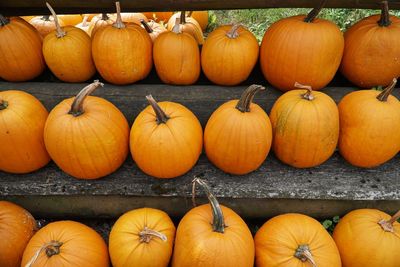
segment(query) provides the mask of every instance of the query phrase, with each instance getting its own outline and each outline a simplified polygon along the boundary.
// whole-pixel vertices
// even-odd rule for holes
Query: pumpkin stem
[[[304,262],[308,261],[313,267],[317,267],[316,262],[315,262],[311,253],[308,245],[299,245],[299,246],[296,251],[294,256],[303,262]]]
[[[50,15],[46,15],[42,16],[41,20],[48,21],[50,21]]]
[[[297,88],[301,89],[305,89],[308,91],[302,95],[303,98],[307,100],[311,101],[315,98],[314,97],[312,93],[312,87],[308,85],[303,85],[297,82],[295,82],[294,87]]]
[[[81,27],[86,27],[88,23],[87,21],[89,17],[90,16],[86,15],[84,17],[81,25],[83,26]]]
[[[160,238],[162,241],[166,242],[167,240],[167,236],[164,234],[151,229],[150,229],[146,226],[139,234],[139,240],[141,243],[146,242],[144,243],[149,243],[153,236],[156,237]]]
[[[193,198],[195,197],[194,192],[195,194],[195,185],[196,183],[202,187],[206,194],[211,206],[213,217],[212,227],[214,232],[223,233],[224,233],[225,224],[224,223],[224,218],[222,210],[216,198],[211,192],[207,184],[202,180],[201,179],[196,177],[192,182],[193,184]]]
[[[253,101],[254,97],[257,92],[265,90],[265,87],[264,87],[260,85],[251,85],[242,93],[241,97],[238,102],[236,106],[236,110],[237,109],[243,113],[248,112],[250,112],[250,106]]]
[[[83,106],[84,101],[88,95],[89,95],[96,89],[100,86],[102,87],[105,85],[102,83],[98,81],[100,80],[95,80],[95,81],[84,88],[77,94],[71,106],[71,108],[68,114],[70,114],[74,116],[74,117],[78,117],[84,113]]]
[[[153,95],[147,95],[146,98],[147,99],[149,103],[152,107],[156,115],[156,120],[158,124],[165,123],[167,122],[169,118],[166,114],[157,103],[153,97],[151,96]]]
[[[7,108],[8,106],[8,102],[4,100],[0,100],[0,110],[3,110]]]
[[[140,21],[143,26],[148,33],[152,33],[153,31],[153,30],[150,26],[144,19],[140,19]]]
[[[122,20],[121,13],[120,2],[116,1],[118,2],[115,2],[117,14],[117,18],[114,24],[113,23],[113,27],[118,28],[118,29],[125,28],[125,25]]]
[[[238,31],[241,26],[241,24],[240,24],[234,23],[236,24],[233,24],[231,29],[227,32],[226,36],[231,39],[235,39],[235,38],[239,37],[239,35]]]
[[[180,23],[180,19],[181,18],[177,17],[175,23],[175,24],[171,31],[177,34],[181,34],[182,32],[180,25],[181,25]]]
[[[44,249],[46,254],[49,258],[60,253],[60,248],[63,244],[62,242],[56,241],[52,241],[50,242],[45,244],[39,249],[36,252],[30,260],[25,266],[25,267],[29,267],[33,266],[33,265],[39,256]]]
[[[384,220],[379,221],[378,223],[382,228],[384,231],[394,233],[394,226],[393,226],[396,221],[400,219],[400,209],[396,214],[391,217],[388,221]]]
[[[108,14],[106,13],[102,13],[102,17],[101,20],[107,21],[109,18]]]
[[[379,26],[384,27],[389,27],[387,26],[391,25],[390,16],[389,12],[388,1],[382,1],[381,4],[381,16],[379,21],[378,22]]]
[[[384,102],[386,102],[390,94],[391,95],[393,90],[394,89],[398,79],[394,78],[389,86],[386,87],[377,97],[378,100]]]
[[[10,23],[9,19],[8,19],[1,14],[0,15],[0,26],[4,26]]]
[[[180,18],[180,24],[184,25],[185,23],[186,25],[186,11],[181,11]]]
[[[59,38],[61,38],[65,36],[66,34],[66,32],[62,30],[62,29],[59,23],[58,18],[54,10],[48,2],[46,2],[46,5],[50,11],[54,19],[54,22],[56,26],[56,36]]]
[[[192,17],[193,11],[188,11],[187,16],[188,17]]]
[[[326,4],[327,0],[324,0],[320,1],[319,5],[310,11],[304,20],[304,22],[308,23],[312,23],[319,14],[322,9]]]

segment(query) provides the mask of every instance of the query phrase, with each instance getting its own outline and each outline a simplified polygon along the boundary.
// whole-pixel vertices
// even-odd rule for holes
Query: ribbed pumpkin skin
[[[266,31],[261,45],[260,56],[261,69],[266,79],[274,86],[283,91],[293,90],[295,82],[309,85],[315,90],[319,90],[325,87],[333,78],[340,65],[344,46],[344,38],[337,25],[329,21],[322,19],[316,19],[311,23],[307,23],[303,21],[305,16],[301,15],[283,19],[275,23]]]
[[[127,121],[123,114],[111,103],[104,99],[92,96],[88,96],[83,105],[84,113],[78,117],[68,114],[71,108],[74,98],[70,98],[63,101],[54,108],[50,113],[45,126],[44,136],[46,148],[54,162],[65,172],[72,176],[82,179],[96,179],[107,175],[113,172],[119,168],[125,160],[128,153],[129,131],[129,126]]]
[[[273,149],[277,157],[286,164],[299,168],[307,168],[319,165],[326,161],[334,152],[336,148],[339,136],[339,114],[338,109],[334,101],[327,95],[321,92],[312,92],[314,99],[310,100],[304,99],[303,95],[308,91],[304,90],[293,90],[282,95],[275,103],[271,111],[270,118],[273,130]]]
[[[53,17],[51,15],[48,19],[44,16],[37,16],[30,20],[29,23],[35,27],[43,38],[49,33],[55,30],[56,28]],[[60,19],[59,20],[60,26],[64,26],[64,22]]]
[[[27,22],[22,19],[17,17],[10,18],[10,23],[4,26],[0,26],[0,77],[11,82],[18,82],[30,80],[40,75],[45,68],[45,64],[42,53],[42,41],[41,37],[35,28]]]
[[[60,253],[52,256],[49,258],[44,251],[41,252],[32,267],[58,267],[62,266],[99,267],[109,267],[109,260],[107,247],[103,239],[97,232],[85,225],[74,221],[59,221],[48,224],[37,232],[29,242],[24,252],[21,266],[25,266],[39,249],[46,244],[53,241],[61,242],[63,243],[60,248]]]
[[[318,221],[305,215],[299,214],[283,214],[275,217],[266,222],[257,232],[255,236],[256,264],[257,267],[294,267],[308,267],[312,266],[308,261],[304,262],[294,256],[299,245],[308,245],[313,258],[316,262],[316,266],[321,267],[341,267],[341,261],[338,249],[335,244],[334,240]]]
[[[359,87],[365,88],[369,88],[380,85],[383,86],[389,85],[393,78],[400,76],[400,62],[399,58],[400,50],[400,19],[394,16],[390,16],[391,24],[385,28],[378,25],[380,15],[373,15],[362,20],[355,24],[345,32],[344,36],[345,40],[345,47],[342,61],[340,71],[346,78]]]
[[[0,266],[5,267],[20,267],[23,253],[28,242],[34,234],[36,230],[36,222],[30,213],[21,207],[10,202],[4,201],[0,201],[0,252]]]
[[[235,38],[229,38],[227,34],[233,26],[226,26],[222,26],[214,30],[207,38],[202,48],[201,57],[201,63],[203,71],[209,80],[217,84],[230,86],[239,84],[247,79],[254,67],[258,59],[259,51],[259,46],[257,41],[253,34],[241,26],[238,31],[239,36]]]
[[[341,218],[334,231],[333,236],[341,255],[343,267],[399,267],[400,235],[400,223],[396,222],[393,225],[395,233],[385,232],[378,222],[382,220],[388,220],[392,217],[381,211],[373,209],[359,209],[351,212]]]
[[[167,31],[161,34],[156,39],[154,44],[153,55],[155,67],[158,75],[164,83],[178,85],[189,85],[194,83],[198,80],[200,73],[200,53],[198,45],[194,37],[187,33],[176,33]]]
[[[400,151],[400,103],[398,99],[390,95],[387,102],[382,102],[375,98],[381,93],[376,90],[363,90],[353,92],[345,96],[338,105],[340,122],[339,151],[344,158],[353,165],[360,167],[369,168],[378,166],[386,162],[395,156]]]
[[[56,36],[56,32],[55,31],[45,37],[43,44],[43,55],[48,66],[54,75],[59,79],[65,82],[83,82],[88,80],[95,74],[96,70],[92,59],[91,50],[91,40],[87,33],[80,29],[72,26],[61,27],[66,33],[66,35],[60,38]]]
[[[114,267],[136,266],[147,267],[167,267],[171,258],[175,234],[175,227],[168,214],[160,210],[148,208],[140,208],[142,209],[133,210],[126,213],[119,218],[114,225],[110,233],[109,246],[110,256]],[[152,236],[149,243],[141,242],[139,234],[146,227],[163,234],[168,238],[164,241],[157,237]]]
[[[43,133],[46,120],[48,116],[48,112],[41,102],[33,96],[22,91],[11,90],[0,92],[0,102],[4,101],[8,102],[8,107],[0,111],[0,170],[12,173],[28,173],[39,169],[47,164],[50,160],[44,144]]]
[[[221,205],[222,210],[226,227],[223,233],[214,232],[212,229],[213,218],[210,205],[206,204],[192,209],[183,217],[178,226],[176,236],[172,262],[172,267],[230,267],[234,266],[247,267],[253,267],[254,263],[254,242],[251,233],[246,224],[239,215],[229,208]]]
[[[133,83],[146,77],[149,73],[152,67],[152,42],[147,32],[139,26],[134,24],[127,24],[125,28],[119,29],[112,26],[108,26],[97,31],[92,40],[92,54],[97,70],[104,79],[111,83],[121,85]]]

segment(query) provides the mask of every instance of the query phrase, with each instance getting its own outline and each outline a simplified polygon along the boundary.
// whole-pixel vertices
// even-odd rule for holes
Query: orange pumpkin
[[[168,30],[171,31],[175,25],[179,23],[182,32],[185,32],[190,34],[195,38],[199,45],[202,45],[204,42],[204,37],[201,28],[199,24],[196,20],[191,17],[187,17],[186,11],[182,11],[177,13],[172,16],[171,17],[168,22]],[[179,18],[179,20],[176,19]]]
[[[346,78],[359,87],[365,88],[369,88],[380,85],[385,86],[389,85],[394,77],[400,77],[400,62],[399,58],[400,50],[400,19],[395,16],[389,16],[388,5],[388,1],[383,1],[382,10],[381,15],[373,15],[363,19],[348,29],[344,35],[345,41],[345,47],[342,61],[340,71]]]
[[[106,26],[114,24],[115,22],[114,16],[111,16],[106,13],[103,13],[93,18],[89,26],[89,30],[88,31],[90,36],[93,38],[94,34],[100,29],[106,27]]]
[[[173,178],[184,174],[190,170],[196,163],[202,151],[203,132],[200,123],[193,113],[185,107],[177,103],[171,102],[163,102],[157,103],[150,94],[146,97],[150,105],[141,112],[135,120],[132,127],[130,135],[130,147],[133,159],[141,170],[147,174],[159,178]]]
[[[36,222],[30,213],[21,207],[10,202],[4,201],[0,201],[0,252],[0,266],[5,267],[20,267],[23,253],[26,246],[36,230]]]
[[[394,79],[391,84],[382,92],[373,89],[369,90],[354,91],[343,98],[338,105],[340,122],[339,151],[344,158],[353,165],[360,167],[369,168],[378,166],[388,161],[396,155],[400,149],[400,103],[398,99],[390,94],[396,83],[396,79]]]
[[[143,13],[149,20],[153,20],[159,22],[167,22],[173,14],[173,12],[143,12]]]
[[[134,266],[153,267],[167,267],[171,258],[175,234],[175,227],[168,214],[160,210],[149,208],[142,208],[127,212],[116,221],[111,231],[109,241],[109,250],[112,263],[114,267]]]
[[[152,42],[147,32],[141,26],[134,24],[124,24],[121,19],[120,8],[119,2],[116,2],[117,10],[117,19],[114,24],[98,30],[94,36],[92,42],[92,54],[97,69],[101,76],[110,83],[122,85],[136,82],[145,78],[149,73],[152,67]]]
[[[0,78],[12,82],[18,82],[30,80],[40,75],[45,68],[45,65],[42,53],[42,40],[40,35],[34,27],[19,17],[15,17],[8,19],[0,15]]]
[[[252,101],[256,93],[266,89],[258,85],[252,85],[246,89],[239,100],[232,100],[225,103],[214,111],[207,123],[204,134],[204,139],[205,151],[209,160],[219,168],[228,173],[239,175],[246,174],[255,170],[264,162],[270,150],[272,139],[272,130],[270,121],[265,111],[259,106]]]
[[[109,267],[109,260],[107,247],[103,239],[97,232],[85,225],[74,221],[59,221],[48,224],[37,232],[28,243],[23,255],[21,266],[32,267],[75,266],[83,266]]]
[[[313,92],[310,86],[304,86],[296,83],[294,87],[306,89],[306,91],[302,90],[293,90],[282,95],[274,104],[271,111],[270,116],[273,132],[273,149],[277,157],[286,164],[299,168],[307,168],[317,166],[326,161],[334,152],[336,148],[339,136],[339,114],[337,106],[333,99],[321,92]]]
[[[343,35],[337,25],[327,20],[316,18],[323,5],[321,5],[318,8],[314,9],[306,16],[302,15],[286,18],[274,23],[266,32],[261,45],[260,56],[261,69],[266,79],[275,87],[283,91],[286,91],[294,89],[293,85],[297,82],[309,85],[315,90],[319,90],[325,87],[333,78],[339,67],[343,53],[344,43]],[[322,0],[322,4],[326,2]]]
[[[172,262],[172,267],[230,267],[234,266],[247,267],[253,267],[254,263],[254,243],[251,232],[241,217],[228,207],[220,205],[209,189],[205,182],[199,179],[195,179],[193,183],[198,183],[206,191],[207,197],[210,203],[196,207],[191,210],[183,217],[178,226],[176,236]]]
[[[91,14],[83,14],[84,18],[86,15],[88,17],[87,21],[90,22],[91,22],[91,20],[96,16],[101,14],[89,13]]]
[[[121,13],[121,16],[122,22],[129,23],[133,23],[139,25],[141,25],[141,22],[139,21],[143,20],[147,21],[148,20],[146,16],[144,14],[140,13]]]
[[[44,16],[39,16],[35,17],[31,20],[28,22],[36,28],[42,37],[44,37],[49,33],[55,30],[56,28],[54,21],[54,18],[51,16],[48,15]],[[64,22],[61,20],[57,21],[59,22],[60,26],[64,26]]]
[[[209,80],[217,84],[230,86],[239,84],[247,79],[258,60],[259,48],[258,41],[252,33],[243,27],[237,24],[230,26],[222,26],[214,30],[208,37],[204,43],[201,54],[201,63],[203,71]]]
[[[194,11],[190,13],[189,16],[190,17],[194,18],[199,24],[201,27],[202,31],[204,31],[207,29],[209,17],[208,11]]]
[[[147,31],[153,42],[154,44],[155,39],[163,32],[167,31],[165,27],[162,25],[152,20],[149,22],[144,21],[146,20],[141,20],[141,23],[145,30]]]
[[[19,18],[21,18],[26,21],[28,22],[34,18],[35,17],[37,16],[22,16]]]
[[[22,91],[10,90],[0,92],[0,170],[12,173],[27,173],[35,171],[46,165],[50,160],[44,144],[43,133],[46,120],[48,116],[48,112],[41,102],[31,95]]]
[[[290,267],[294,266],[303,267],[315,266],[322,267],[341,267],[341,261],[338,249],[335,244],[334,240],[318,221],[308,216],[300,214],[283,214],[275,217],[266,222],[257,232],[255,236],[256,267],[267,267],[271,266],[280,267]]]
[[[400,219],[400,210],[393,217],[381,211],[373,209],[359,209],[349,213],[340,220],[334,231],[333,236],[341,255],[343,267],[399,267],[400,238],[400,223],[396,222]]]
[[[54,108],[50,113],[45,126],[44,136],[46,148],[54,162],[65,172],[77,178],[84,179],[96,179],[107,175],[113,172],[122,165],[128,153],[129,127],[127,120],[124,116],[113,104],[102,98],[89,96],[99,85],[104,86],[96,80],[95,82],[87,86],[74,98],[70,98],[63,101]]]
[[[88,16],[84,16],[83,21],[80,23],[76,25],[75,26],[75,27],[80,29],[87,33],[88,35],[89,33],[89,28],[90,24],[88,20],[89,17]]]
[[[78,24],[82,22],[83,18],[80,14],[69,14],[65,15],[61,15],[57,16],[65,23],[65,26],[73,26]]]

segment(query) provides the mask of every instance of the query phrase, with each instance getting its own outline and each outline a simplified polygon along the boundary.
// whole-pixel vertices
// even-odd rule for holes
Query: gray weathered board
[[[13,175],[0,172],[0,199],[7,199],[23,205],[37,215],[44,217],[64,217],[68,216],[91,217],[115,217],[128,210],[139,207],[146,206],[161,208],[173,216],[181,216],[192,207],[190,183],[194,176],[200,176],[207,180],[216,196],[226,205],[233,208],[242,215],[249,218],[266,217],[286,212],[300,212],[319,217],[324,217],[344,213],[355,208],[372,207],[392,212],[400,208],[400,179],[399,156],[379,168],[366,170],[353,167],[348,164],[336,153],[329,161],[319,167],[302,170],[293,168],[280,163],[271,153],[259,170],[244,176],[233,176],[225,174],[211,165],[203,155],[192,171],[181,177],[169,180],[161,180],[150,177],[142,173],[129,157],[124,165],[114,174],[96,181],[84,181],[75,179],[63,173],[52,163],[35,173],[24,175]],[[115,86],[107,84],[94,93],[104,97],[121,109],[131,124],[139,112],[147,105],[144,96],[150,93],[159,101],[167,100],[178,102],[190,108],[200,120],[203,126],[212,112],[223,102],[240,96],[245,86],[227,87],[207,85],[183,87],[143,84],[124,86]],[[34,82],[26,83],[12,83],[0,82],[0,90],[19,89],[31,93],[40,99],[49,110],[64,98],[70,97],[77,93],[85,84],[47,83]],[[269,111],[273,103],[281,93],[273,88],[256,96],[256,102]],[[354,89],[346,87],[332,87],[324,90],[337,101]],[[202,196],[198,202],[205,203]]]

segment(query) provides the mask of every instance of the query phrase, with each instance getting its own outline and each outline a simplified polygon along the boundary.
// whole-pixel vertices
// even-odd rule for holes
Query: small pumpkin
[[[265,223],[257,232],[255,236],[256,266],[259,267],[270,267],[268,266],[283,267],[299,266],[306,267],[310,266],[317,267],[341,267],[341,260],[339,252],[333,239],[320,223],[314,219],[305,215],[292,213],[276,216]]]
[[[400,219],[400,210],[392,217],[386,213],[375,209],[358,209],[350,212],[342,218],[334,229],[333,236],[341,255],[343,267],[395,267],[399,266],[400,236],[400,223],[396,222]]]
[[[90,24],[88,20],[89,17],[88,16],[84,16],[83,21],[80,23],[76,25],[75,26],[75,27],[80,29],[87,33],[88,35],[89,33],[89,28]]]
[[[166,28],[162,25],[158,23],[157,23],[153,20],[146,22],[145,20],[141,20],[141,23],[145,30],[147,31],[153,42],[154,44],[155,39],[163,32],[167,31]]]
[[[191,17],[188,17],[186,11],[182,11],[178,13],[177,13],[172,16],[171,17],[168,22],[168,30],[171,31],[175,25],[179,23],[182,32],[185,32],[190,34],[195,38],[199,45],[202,45],[204,42],[204,37],[202,32],[201,27],[197,21]],[[177,20],[178,17],[181,20]]]
[[[62,20],[64,22],[65,26],[73,26],[78,24],[82,22],[83,18],[82,15],[78,14],[65,14],[63,15],[59,15],[58,18]]]
[[[147,18],[144,14],[140,13],[126,13],[122,12],[121,15],[122,22],[129,23],[133,23],[137,25],[141,25],[141,20],[145,20],[147,23],[148,19]]]
[[[74,177],[81,179],[96,179],[107,175],[113,172],[122,165],[128,153],[129,127],[127,120],[124,116],[113,104],[102,98],[89,96],[98,86],[104,86],[101,82],[96,81],[81,90],[75,98],[70,98],[63,101],[54,108],[50,113],[46,123],[44,133],[45,145],[53,161],[65,172]]]
[[[228,25],[217,28],[210,34],[204,43],[201,54],[201,63],[203,71],[208,79],[217,84],[230,86],[239,84],[247,79],[258,60],[259,48],[258,41],[252,33],[240,25],[236,24],[230,26]]]
[[[307,90],[294,90],[287,92],[280,97],[278,99],[273,106],[270,115],[273,132],[273,149],[277,157],[285,163],[291,166],[299,168],[308,168],[318,166],[327,160],[334,152],[338,143],[339,133],[339,114],[337,106],[333,99],[327,95],[321,92],[313,92],[311,86],[306,86],[296,83],[294,87],[306,89]]]
[[[205,31],[207,28],[209,20],[209,16],[208,11],[192,11],[189,15],[189,17],[191,17],[195,19],[199,24],[201,27],[202,31]]]
[[[38,99],[31,95],[22,91],[12,90],[0,92],[0,170],[12,173],[27,173],[35,171],[46,165],[51,160],[45,148],[43,136],[44,128],[48,113],[46,109]]]
[[[168,12],[169,11],[165,12],[146,12],[142,13],[149,19],[147,20],[153,20],[157,22],[168,22],[168,21],[173,14],[173,12]]]
[[[144,79],[150,73],[152,66],[152,42],[147,32],[141,26],[134,24],[124,24],[121,18],[119,2],[116,2],[117,12],[117,18],[115,23],[98,30],[94,36],[92,42],[92,54],[97,70],[104,79],[111,83],[120,85],[129,84]]]
[[[225,103],[214,111],[207,123],[204,134],[204,139],[205,151],[209,160],[216,166],[225,172],[232,174],[241,175],[246,174],[255,170],[264,162],[269,152],[272,141],[272,130],[271,123],[265,111],[259,106],[252,101],[256,93],[266,89],[258,85],[252,85],[245,90],[239,100],[232,100]]]
[[[103,239],[97,232],[85,225],[74,221],[58,221],[49,224],[40,229],[32,238],[29,242],[24,252],[21,265],[27,267],[41,267],[64,266],[86,266],[109,267],[109,260],[107,247]]]
[[[13,17],[8,19],[0,14],[0,78],[12,82],[20,82],[32,79],[40,75],[45,68],[45,64],[42,53],[42,38],[36,29],[31,25],[29,23],[18,17]]]
[[[87,19],[88,22],[92,22],[90,21],[96,16],[100,14],[93,13],[89,13],[87,14],[83,14],[84,18],[85,16],[89,17]]]
[[[252,235],[246,224],[239,215],[229,208],[219,204],[217,200],[210,190],[205,182],[197,178],[194,183],[199,184],[206,193],[208,199],[210,204],[205,204],[194,208],[185,214],[178,226],[176,236],[172,262],[172,267],[211,267],[215,266],[222,267],[230,267],[234,266],[247,267],[254,267],[254,243]]]
[[[5,267],[20,267],[23,253],[27,244],[36,231],[36,221],[28,211],[17,205],[7,201],[0,201],[0,252],[0,266]]]
[[[44,37],[49,33],[55,30],[56,28],[53,17],[48,15],[44,15],[46,16],[39,16],[35,17],[31,20],[28,22],[36,28],[42,37]],[[58,23],[59,21],[60,26],[64,26],[64,22],[63,21],[59,19]]]
[[[89,35],[93,38],[93,37],[98,30],[107,26],[115,23],[115,19],[114,16],[110,16],[110,15],[106,13],[103,13],[93,18],[90,23],[88,33],[89,31]]]
[[[339,151],[344,158],[350,163],[358,167],[370,168],[378,166],[388,161],[396,155],[400,149],[400,101],[395,97],[391,95],[397,81],[393,79],[392,83],[381,92],[373,89],[369,90],[354,91],[343,98],[338,105],[340,122]]]
[[[109,250],[112,263],[114,267],[135,266],[167,267],[171,258],[175,234],[175,228],[174,224],[168,215],[164,212],[160,210],[149,208],[142,208],[127,212],[120,217],[115,223],[111,231],[109,241]]]
[[[196,163],[202,151],[203,132],[200,123],[193,113],[188,109],[180,104],[172,102],[163,102],[157,103],[151,95],[145,97],[150,104],[138,116],[135,120],[132,126],[130,136],[130,147],[133,159],[141,170],[147,174],[159,178],[173,178],[184,174],[190,170]]]

